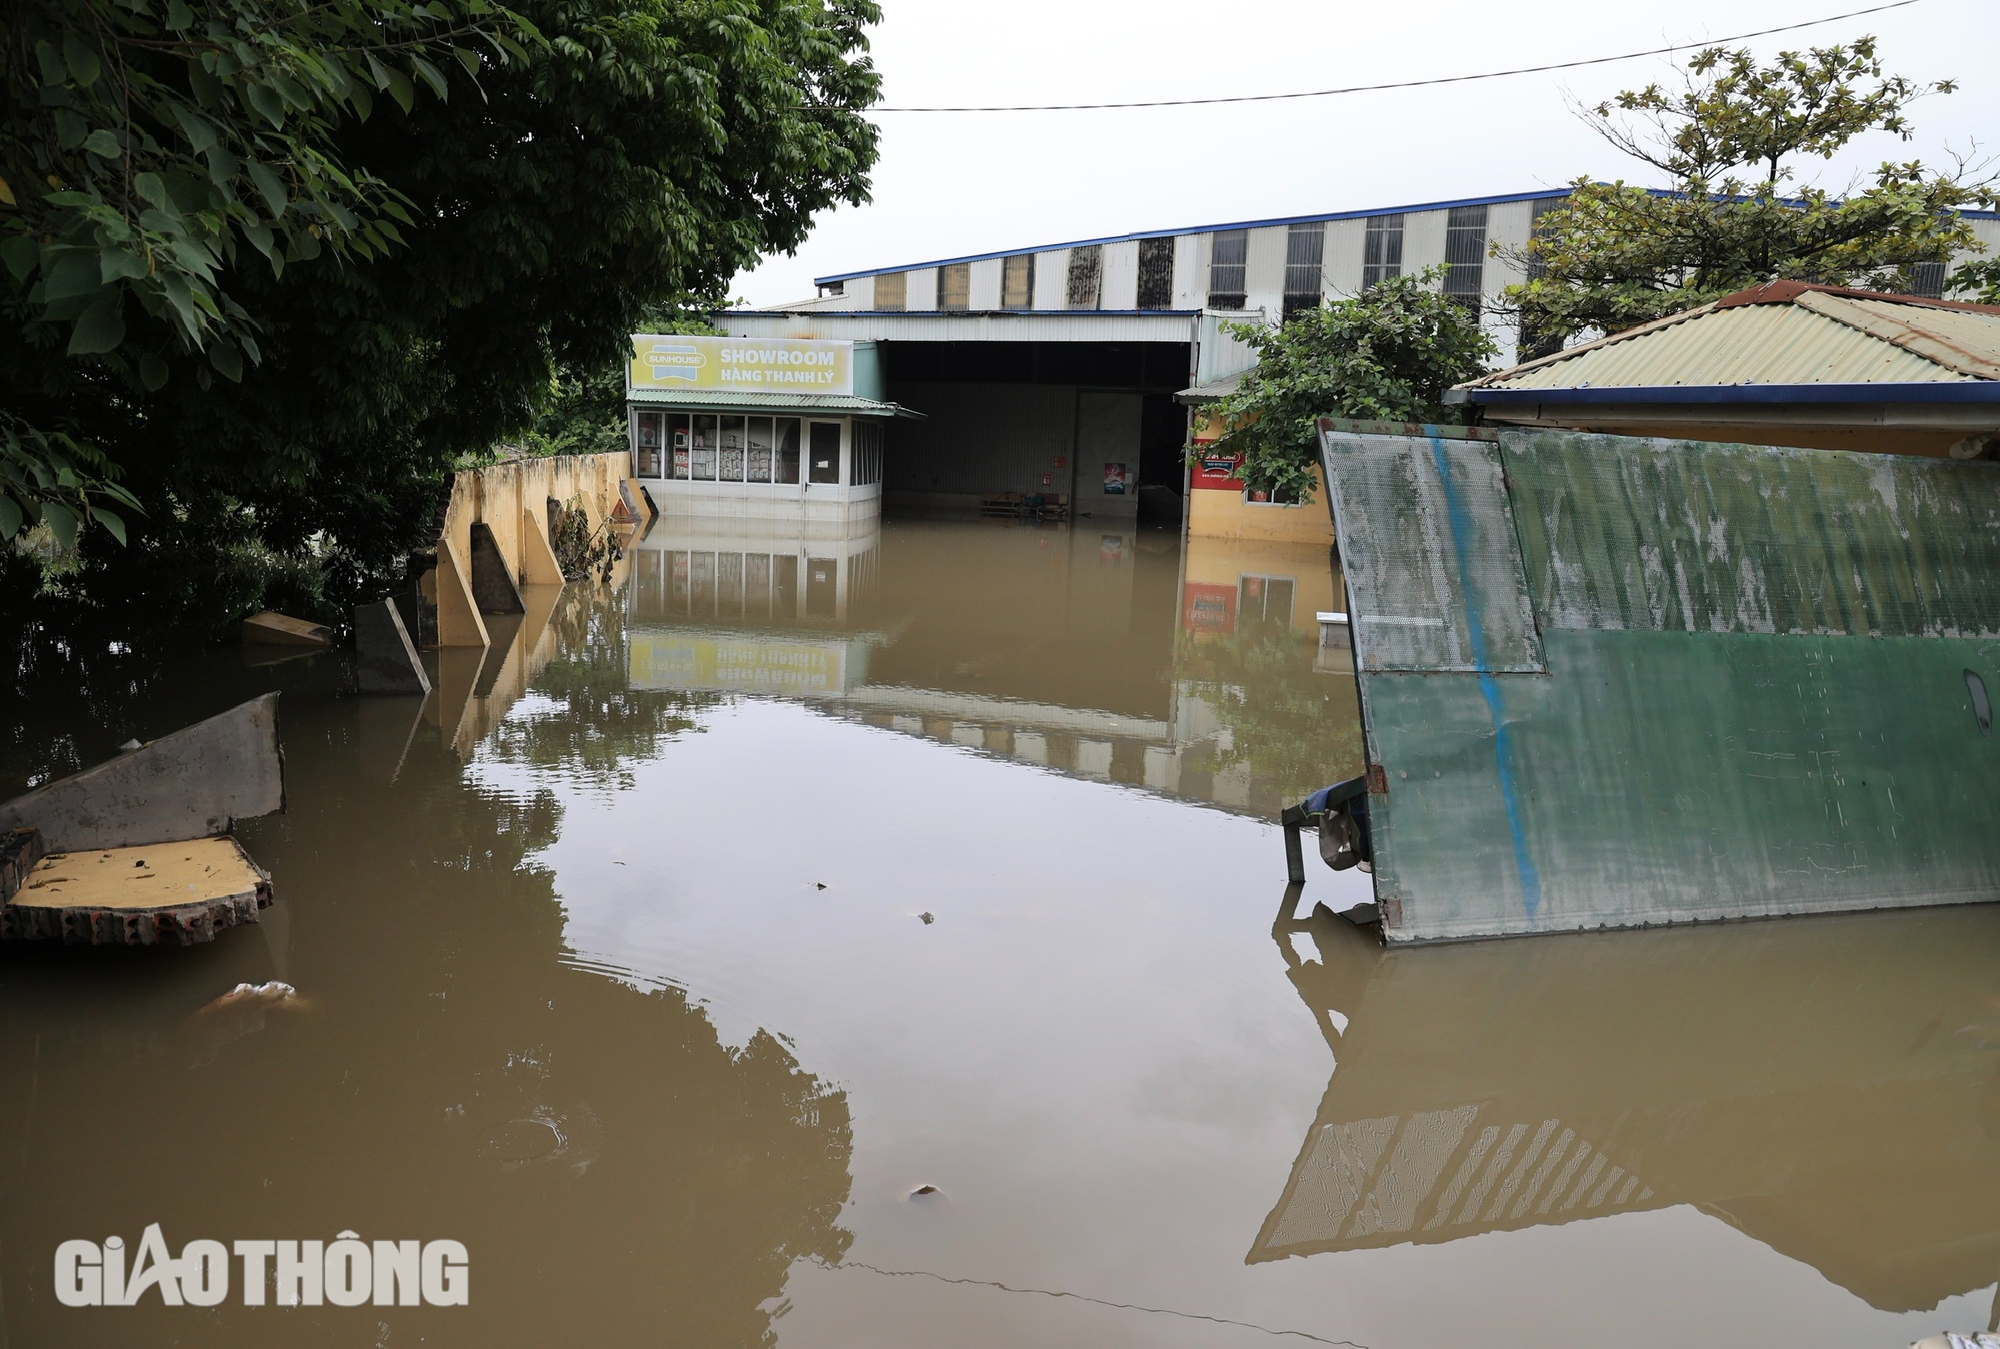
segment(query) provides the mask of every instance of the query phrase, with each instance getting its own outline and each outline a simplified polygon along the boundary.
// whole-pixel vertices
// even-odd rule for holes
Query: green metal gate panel
[[[1423,437],[1331,431],[1323,438],[1344,576],[1356,605],[1351,624],[1358,670],[1539,671],[1543,664],[1496,442],[1490,439]]]
[[[1533,601],[1545,627],[1967,637],[2000,636],[2000,463],[1697,443],[1546,431],[1506,433],[1503,449]]]
[[[1455,509],[1486,518],[1471,534],[1489,540],[1520,530],[1515,562],[1525,578],[1546,671],[1467,670],[1446,660],[1359,669],[1364,726],[1377,792],[1370,799],[1377,891],[1391,942],[2000,899],[2000,741],[1991,734],[1991,702],[2000,678],[2000,470],[1985,464],[1539,432],[1503,435],[1498,445],[1405,436],[1403,461],[1442,460],[1439,481],[1476,480],[1490,461],[1505,465],[1500,494],[1459,494]],[[1469,609],[1452,589],[1423,610],[1409,589],[1374,584],[1422,544],[1421,501],[1377,465],[1394,457],[1388,446],[1361,454],[1330,432],[1323,439],[1358,634],[1377,604],[1451,623]],[[1456,565],[1466,551],[1444,541],[1429,562],[1433,573]],[[1484,574],[1505,573],[1488,554]]]

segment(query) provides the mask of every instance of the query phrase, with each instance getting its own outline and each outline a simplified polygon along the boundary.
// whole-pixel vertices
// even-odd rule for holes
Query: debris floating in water
[[[930,1184],[923,1184],[913,1191],[911,1197],[924,1196],[937,1193],[937,1187]]]
[[[927,911],[919,914],[918,916],[923,924],[928,925],[934,923],[935,919],[932,913]]]
[[[815,882],[815,888],[822,891],[828,888],[825,882]]]

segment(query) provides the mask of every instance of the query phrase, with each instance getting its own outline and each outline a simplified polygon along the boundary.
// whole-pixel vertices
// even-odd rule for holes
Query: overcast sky
[[[1583,69],[1446,86],[1258,105],[1061,113],[877,114],[884,133],[871,204],[829,212],[795,257],[776,257],[737,279],[733,294],[758,305],[811,296],[813,276],[1135,231],[1535,190],[1585,175],[1643,181],[1642,170],[1593,137],[1567,107],[1673,75],[1658,56]],[[1014,0],[1002,5],[956,0],[883,0],[884,20],[873,32],[873,56],[884,77],[883,105],[1054,103],[1263,93],[1475,73],[1705,40],[1867,8],[1871,0],[1691,0],[1675,4],[1472,0]],[[1875,34],[1887,69],[1918,80],[1959,79],[1961,91],[1916,104],[1914,142],[1874,134],[1817,174],[1833,189],[1887,157],[1935,159],[1974,140],[2000,150],[2000,4],[1992,0],[1921,0],[1901,8],[1743,43],[1762,56]]]

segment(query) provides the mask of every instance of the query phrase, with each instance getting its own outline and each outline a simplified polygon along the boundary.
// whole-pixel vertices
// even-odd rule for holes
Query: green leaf
[[[185,30],[194,23],[194,15],[184,0],[169,0],[166,19],[166,25],[170,30],[179,31]]]
[[[246,82],[243,87],[244,95],[253,107],[275,128],[283,128],[285,116],[284,100],[271,86],[258,82]]]
[[[236,346],[226,340],[217,342],[210,346],[207,353],[211,365],[220,373],[233,382],[240,382],[242,374],[242,357]]]
[[[10,541],[19,533],[25,518],[20,506],[7,493],[0,493],[0,542]]]
[[[372,113],[372,96],[365,84],[356,81],[351,83],[347,97],[347,101],[354,109],[359,120],[366,122]]]
[[[79,522],[79,518],[73,510],[63,503],[53,500],[44,500],[41,504],[41,516],[49,525],[61,546],[66,550],[73,549]]]
[[[69,73],[79,85],[87,88],[97,82],[101,71],[101,65],[97,56],[82,40],[78,34],[71,32],[65,34],[63,41],[63,55]]]
[[[170,371],[167,361],[157,352],[148,352],[141,356],[138,365],[139,373],[144,387],[149,391],[157,391],[167,383]]]
[[[249,175],[269,206],[271,219],[276,220],[284,215],[288,199],[282,179],[269,167],[258,160],[250,160],[247,167]]]
[[[432,90],[440,100],[448,99],[448,85],[442,73],[432,64],[420,56],[412,55],[411,64],[413,70]]]
[[[206,108],[215,108],[224,103],[224,87],[220,79],[205,67],[199,59],[189,62],[188,73],[191,87],[201,105]]]
[[[94,506],[91,511],[91,518],[94,523],[101,524],[123,547],[127,542],[126,527],[122,518],[114,512],[101,506]]]
[[[43,85],[59,86],[68,79],[69,73],[60,53],[52,43],[45,41],[37,42],[35,49]]]
[[[454,47],[451,51],[472,78],[476,81],[481,72],[482,66],[481,60],[475,52],[463,47]]]
[[[39,248],[33,239],[15,235],[0,241],[0,257],[17,282],[25,283],[35,270],[39,262]]]
[[[58,147],[65,150],[74,149],[82,145],[90,132],[88,124],[81,116],[67,109],[61,109],[54,112],[53,119],[56,127]]]
[[[88,309],[76,323],[66,353],[73,356],[105,353],[116,349],[124,340],[125,326],[122,316],[122,296],[115,292]]]
[[[150,270],[144,256],[134,250],[123,248],[104,248],[99,255],[101,283],[108,285],[122,279],[139,279],[147,276]]]
[[[99,262],[95,250],[73,250],[58,258],[47,271],[42,297],[44,303],[77,296],[87,295],[100,289],[102,284]]]
[[[139,197],[150,206],[173,215],[179,215],[179,209],[168,192],[164,181],[157,173],[141,172],[134,176],[134,190]]]
[[[122,155],[122,149],[115,134],[107,129],[99,128],[88,135],[83,143],[83,148],[89,152],[105,159],[119,159]]]
[[[414,102],[414,88],[409,78],[393,68],[385,68],[388,92],[406,114],[412,111]]]
[[[171,111],[186,137],[193,152],[198,155],[205,154],[219,143],[215,128],[209,121],[183,104],[177,102],[171,105]]]

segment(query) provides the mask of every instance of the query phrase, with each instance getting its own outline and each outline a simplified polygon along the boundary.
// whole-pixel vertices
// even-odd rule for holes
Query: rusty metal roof
[[[1775,282],[1459,386],[1463,390],[1578,389],[1956,383],[2000,380],[2000,307],[1961,304],[1792,282]]]

